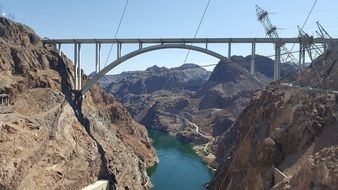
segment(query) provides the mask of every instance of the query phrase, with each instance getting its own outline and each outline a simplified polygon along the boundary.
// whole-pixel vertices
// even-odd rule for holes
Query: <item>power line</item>
[[[313,4],[309,13],[308,14],[306,19],[301,28],[303,30],[310,16],[311,15],[314,8],[318,0],[315,0],[314,4]],[[291,51],[292,51],[295,45],[294,43],[290,50]]]
[[[204,10],[203,14],[201,18],[198,26],[196,30],[194,35],[194,39],[196,38],[200,29],[201,25],[203,21],[207,11],[210,3],[211,1],[212,0],[208,0],[208,1]],[[188,50],[188,51],[185,58],[183,63],[187,63],[186,62],[189,56],[191,50]]]
[[[123,10],[123,12],[120,18],[117,29],[115,33],[114,38],[118,37],[117,36],[121,25],[126,11],[129,3],[129,0],[127,0]],[[115,44],[112,44],[109,50],[109,52],[105,62],[105,68],[107,64],[111,53],[112,49],[114,45]]]
[[[311,15],[314,8],[318,0],[315,0],[315,1],[306,19],[302,27],[302,30],[304,28],[310,16]]]
[[[273,12],[269,12],[269,14],[302,14],[307,12],[308,11],[298,10],[292,10],[290,11],[281,11]],[[338,9],[323,9],[314,11],[312,11],[316,13],[323,12],[333,12],[338,11]]]

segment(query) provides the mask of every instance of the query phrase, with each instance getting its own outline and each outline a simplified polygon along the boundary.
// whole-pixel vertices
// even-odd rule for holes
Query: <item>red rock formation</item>
[[[27,27],[0,17],[0,93],[8,93],[11,97],[10,101],[12,113],[0,114],[0,189],[80,189],[99,179],[109,179],[119,189],[146,189],[150,183],[144,168],[155,163],[157,158],[154,150],[151,146],[145,128],[136,123],[124,107],[99,88],[95,87],[85,95],[81,109],[73,103],[73,94],[71,90],[73,66],[69,59],[64,56],[60,56],[50,48],[44,48],[40,39],[32,30]]]

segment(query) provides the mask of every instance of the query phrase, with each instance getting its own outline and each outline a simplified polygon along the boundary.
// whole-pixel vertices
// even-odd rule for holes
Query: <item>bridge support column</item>
[[[256,47],[256,43],[252,43],[252,48],[251,61],[250,74],[254,76],[255,74],[255,61]]]
[[[122,44],[118,42],[117,45],[117,59],[121,58]]]
[[[78,88],[78,80],[77,82],[78,74],[78,44],[76,43],[74,43],[74,69],[73,84],[74,82],[73,90],[77,90]]]
[[[305,52],[306,50],[304,45],[302,45],[302,67],[305,68]]]
[[[57,46],[57,51],[60,56],[61,54],[61,44],[60,42]]]
[[[100,62],[101,64],[101,43],[96,43],[96,73],[98,73],[101,69]]]
[[[275,57],[274,72],[274,81],[279,80],[280,80],[280,72],[281,56],[281,48],[280,50],[281,45],[282,44],[278,43],[276,44],[275,45]]]
[[[297,73],[299,73],[303,71],[302,60],[302,45],[303,44],[299,43],[299,56],[298,65],[300,69],[299,71],[301,71]]]
[[[82,79],[81,81],[82,77],[81,64],[81,45],[79,42],[78,47],[78,53],[77,51],[78,57],[77,56],[78,64],[78,80],[77,78],[78,82],[78,88],[75,90],[80,90],[82,86]]]
[[[300,42],[299,49],[299,64],[300,70],[301,72],[305,70],[305,50],[306,52],[305,46],[301,43]]]
[[[230,60],[231,56],[231,43],[228,43],[228,57]]]

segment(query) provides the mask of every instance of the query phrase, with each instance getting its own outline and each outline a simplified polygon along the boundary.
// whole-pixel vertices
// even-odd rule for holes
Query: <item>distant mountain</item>
[[[208,81],[204,84],[202,89],[200,89],[199,94],[203,97],[200,103],[200,109],[213,108],[219,108],[232,107],[236,110],[238,109],[240,110],[246,106],[253,91],[263,88],[264,84],[250,75],[244,69],[240,69],[237,63],[233,62],[229,62],[225,63],[221,61],[214,69]],[[238,98],[241,102],[236,102]],[[246,96],[245,101],[242,99]]]
[[[159,90],[196,90],[200,89],[205,81],[209,78],[211,72],[208,71],[194,64],[185,64],[179,67],[169,69],[164,67],[153,66],[148,68],[144,71],[130,72],[126,73],[122,73],[119,75],[115,75],[109,76],[111,83],[106,86],[106,90],[118,98],[123,98],[126,94],[131,93],[137,95],[149,93],[152,93]],[[105,84],[107,80],[103,81]]]
[[[255,71],[272,79],[274,78],[274,64],[275,62],[271,58],[259,55],[255,55]],[[281,79],[291,78],[295,78],[296,76],[298,67],[292,63],[282,63],[281,66]],[[245,57],[241,56],[232,56],[231,59],[235,62],[242,66],[244,68],[249,72],[250,71],[251,61],[251,55]]]

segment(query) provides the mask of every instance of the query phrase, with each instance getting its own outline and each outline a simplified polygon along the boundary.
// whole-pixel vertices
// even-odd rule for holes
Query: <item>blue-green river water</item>
[[[153,145],[155,148],[159,158],[159,164],[154,167],[148,168],[148,173],[151,177],[151,181],[154,185],[153,190],[204,190],[203,185],[211,179],[212,175],[211,170],[204,165],[201,160],[196,154],[193,150],[191,146],[183,143],[178,142],[175,138],[164,133],[159,131],[148,129],[149,137],[153,138]],[[156,135],[154,135],[156,131]]]

